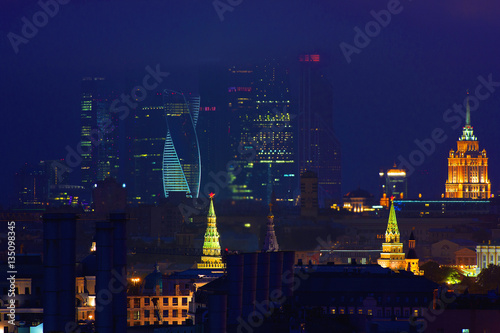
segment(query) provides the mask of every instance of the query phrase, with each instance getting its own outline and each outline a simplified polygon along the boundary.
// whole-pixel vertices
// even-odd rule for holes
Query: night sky
[[[166,87],[188,91],[198,90],[196,74],[200,65],[213,63],[224,64],[259,63],[266,57],[286,58],[292,72],[296,69],[298,54],[305,52],[320,52],[329,58],[325,73],[334,87],[335,107],[331,120],[342,145],[343,193],[359,186],[377,194],[379,167],[389,167],[401,156],[407,159],[417,147],[414,141],[428,139],[434,129],[441,128],[447,137],[414,171],[409,180],[410,194],[422,193],[429,198],[444,192],[448,151],[455,148],[463,123],[453,130],[454,121],[444,121],[443,114],[456,103],[463,103],[467,88],[474,97],[479,75],[498,83],[495,91],[472,112],[472,123],[481,148],[488,152],[493,194],[499,189],[500,175],[499,131],[500,91],[500,3],[486,0],[471,1],[459,0],[403,0],[398,7],[395,1],[297,0],[276,1],[250,0],[228,0],[237,6],[224,13],[222,22],[211,0],[153,1],[112,0],[66,1],[32,37],[19,44],[17,55],[8,37],[11,32],[22,37],[23,16],[31,23],[41,8],[37,1],[1,0],[0,5],[0,83],[1,87],[0,112],[1,122],[0,204],[5,205],[13,186],[13,175],[26,162],[64,158],[66,145],[75,146],[79,141],[80,109],[80,81],[83,76],[103,76],[116,82],[116,88],[126,91],[141,83],[147,65],[172,73],[164,82]],[[339,45],[344,42],[354,46],[355,26],[364,31],[367,23],[374,20],[371,11],[387,10],[388,6],[398,13],[391,15],[390,22],[372,35],[370,43],[351,55],[351,63],[347,62]]]

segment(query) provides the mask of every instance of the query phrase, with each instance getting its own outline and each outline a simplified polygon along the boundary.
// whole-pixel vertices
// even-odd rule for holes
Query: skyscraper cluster
[[[213,181],[217,183],[221,199],[244,200],[266,203],[277,202],[287,206],[297,205],[300,197],[300,174],[313,171],[318,178],[319,208],[327,206],[341,197],[340,144],[332,128],[333,89],[323,74],[319,55],[303,55],[295,65],[299,64],[297,91],[293,93],[289,67],[277,59],[267,59],[257,64],[222,67],[212,66],[199,72],[199,94],[179,91],[174,87],[149,93],[146,99],[137,102],[126,120],[119,118],[120,113],[113,112],[113,103],[119,98],[106,79],[99,77],[84,77],[81,83],[80,116],[80,141],[73,152],[79,162],[79,180],[72,180],[84,194],[77,196],[90,204],[92,187],[106,178],[114,178],[128,190],[128,202],[135,204],[157,204],[164,198],[197,198],[213,191]]]

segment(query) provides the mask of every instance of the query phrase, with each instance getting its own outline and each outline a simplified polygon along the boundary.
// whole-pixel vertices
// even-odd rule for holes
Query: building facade
[[[392,169],[385,170],[381,169],[379,173],[380,182],[381,198],[380,204],[388,208],[389,206],[389,198],[393,196],[399,199],[406,199],[408,195],[406,171],[404,168],[398,169],[395,164]]]
[[[110,111],[110,107],[113,99],[113,93],[107,88],[105,79],[101,77],[84,77],[82,81],[81,110],[81,141],[78,153],[81,158],[81,184],[89,191],[95,182],[99,180],[103,180],[108,177],[120,178],[120,160],[119,137],[120,132],[118,124],[119,119],[118,114]]]
[[[198,139],[196,131],[201,97],[169,90],[164,90],[163,96],[167,126],[166,138],[164,146],[162,166],[163,170],[163,184],[164,194],[167,199],[172,192],[180,192],[185,193],[187,197],[197,198],[199,195],[199,190],[201,178],[201,162]]]
[[[234,160],[233,171],[229,186],[232,199],[239,200],[255,200],[270,202],[273,190],[277,201],[293,204],[294,200],[294,191],[298,184],[295,149],[295,121],[290,109],[290,93],[289,70],[278,61],[270,58],[261,64],[242,67],[233,66],[229,70],[229,79],[228,96],[230,145]]]
[[[319,54],[305,54],[300,56],[300,72],[298,121],[299,125],[299,148],[298,152],[299,172],[312,171],[316,173],[318,178],[319,202],[320,207],[331,206],[331,202],[341,199],[341,147],[340,142],[336,136],[332,126],[333,102],[333,88],[326,78],[321,74],[320,69],[322,62]]]
[[[477,264],[476,273],[479,274],[482,269],[486,268],[490,265],[496,265],[500,266],[500,244],[493,244],[482,244],[476,246],[476,260]]]
[[[126,184],[131,186],[130,199],[133,203],[144,204],[157,204],[160,199],[164,197],[163,182],[163,171],[162,167],[163,157],[163,153],[166,137],[167,129],[165,121],[165,109],[163,103],[163,94],[158,92],[150,97],[144,102],[144,106],[137,108],[132,121],[133,127],[130,140],[131,147],[130,162],[130,175],[133,180],[133,184]]]
[[[479,151],[479,144],[477,139],[474,135],[470,120],[470,112],[469,101],[467,98],[466,122],[462,135],[457,142],[457,151],[450,150],[448,160],[448,176],[445,186],[445,198],[485,199],[490,198],[491,194],[491,184],[488,175],[488,160],[485,149]]]

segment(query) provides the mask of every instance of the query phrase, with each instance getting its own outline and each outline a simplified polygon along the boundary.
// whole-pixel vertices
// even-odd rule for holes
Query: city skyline
[[[161,17],[149,8],[140,8],[137,13],[127,12],[137,3],[125,0],[118,9],[111,3],[90,3],[59,5],[58,13],[27,42],[19,44],[17,54],[7,36],[12,32],[22,37],[23,15],[29,20],[41,9],[38,5],[21,5],[11,2],[5,5],[10,18],[2,22],[3,42],[0,46],[5,59],[2,64],[3,109],[5,129],[2,133],[2,141],[7,143],[4,154],[10,158],[2,167],[2,188],[13,189],[13,175],[26,163],[36,164],[41,160],[56,160],[66,157],[66,146],[75,147],[79,141],[80,85],[82,77],[103,77],[117,82],[116,91],[130,94],[131,89],[142,83],[147,67],[171,74],[163,79],[162,86],[190,92],[190,86],[196,86],[198,66],[212,64],[257,63],[269,56],[283,58],[292,75],[297,75],[298,57],[300,53],[325,53],[329,63],[324,74],[333,85],[334,107],[331,123],[342,145],[343,194],[360,186],[376,194],[378,181],[377,176],[379,168],[388,168],[402,158],[409,162],[412,152],[420,150],[425,158],[421,165],[413,165],[414,170],[408,178],[408,190],[411,197],[423,191],[424,197],[437,196],[444,192],[443,184],[446,178],[446,160],[449,150],[465,121],[460,110],[454,111],[454,103],[463,105],[467,88],[478,103],[471,105],[473,122],[492,165],[498,165],[499,153],[492,144],[500,139],[493,122],[500,103],[497,90],[499,77],[494,29],[498,25],[492,13],[498,13],[497,4],[481,3],[476,6],[447,2],[434,6],[424,3],[401,3],[399,12],[391,14],[390,21],[377,34],[370,32],[364,46],[356,46],[356,31],[365,31],[366,24],[376,20],[374,14],[386,10],[387,6],[368,3],[334,5],[293,2],[241,4],[224,13],[222,22],[212,5],[169,4],[168,10],[160,11],[167,16],[169,48],[157,41],[163,30],[153,26]],[[432,138],[433,129],[442,129],[447,140],[429,146],[428,154],[417,145]],[[144,49],[127,54],[117,52],[133,41],[142,41]],[[79,14],[96,10],[95,28],[85,24]],[[495,167],[490,169],[492,193],[497,194],[499,175]],[[253,21],[264,5],[267,10],[263,27],[259,28]],[[358,49],[347,58],[341,46],[343,42]],[[195,39],[190,43],[172,33],[178,29]],[[206,30],[206,39],[199,26],[187,26],[188,18],[197,20]],[[291,85],[292,101],[296,104],[298,88]],[[290,13],[280,17],[275,14],[285,7]],[[419,22],[418,16],[426,13],[428,23]],[[7,193],[3,193],[0,202],[7,207]],[[110,32],[106,38],[99,34],[104,27]],[[134,33],[131,23],[139,23],[139,29]],[[150,23],[140,19],[140,14],[149,17]],[[113,22],[105,23],[105,17],[113,17]],[[167,9],[159,2],[153,2],[155,6]],[[297,17],[302,24],[292,24]],[[119,23],[114,17],[130,23]],[[115,50],[109,54],[100,50]],[[79,31],[87,31],[84,37]]]

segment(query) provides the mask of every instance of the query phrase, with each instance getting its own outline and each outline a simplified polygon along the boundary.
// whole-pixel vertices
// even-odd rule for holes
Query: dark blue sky
[[[444,0],[439,2],[427,0],[401,1],[389,24],[374,34],[369,44],[352,55],[351,62],[347,62],[339,46],[343,42],[354,45],[355,27],[364,30],[366,24],[374,19],[370,13],[394,5],[395,1],[283,1],[243,0],[220,20],[211,0],[157,1],[108,0],[68,1],[24,44],[19,44],[17,55],[8,38],[10,32],[22,36],[23,17],[32,22],[42,8],[34,1],[3,0],[0,5],[0,109],[1,124],[0,203],[4,203],[13,185],[12,176],[24,163],[65,157],[65,145],[76,145],[79,138],[79,103],[80,81],[83,76],[99,75],[117,80],[120,89],[129,90],[143,79],[145,66],[160,64],[162,70],[172,73],[165,83],[171,87],[197,88],[197,82],[191,82],[198,65],[212,61],[227,63],[259,62],[270,56],[294,59],[299,53],[318,50],[331,56],[326,74],[335,89],[335,109],[331,119],[342,144],[343,164],[343,193],[360,186],[376,193],[379,167],[389,167],[401,155],[407,158],[417,147],[413,140],[429,139],[434,129],[441,128],[448,137],[410,176],[410,193],[438,194],[444,191],[447,152],[456,148],[456,140],[462,131],[443,119],[446,110],[454,104],[463,102],[466,89],[475,90],[480,75],[486,78],[491,74],[493,81],[500,82],[500,5],[493,1]],[[490,158],[490,179],[496,192],[500,178],[499,125],[500,87],[472,113],[472,122],[481,147],[486,149]]]

